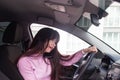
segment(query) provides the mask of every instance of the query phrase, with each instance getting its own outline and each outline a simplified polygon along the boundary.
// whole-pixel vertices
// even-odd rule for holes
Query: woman
[[[61,65],[65,66],[69,66],[78,61],[83,55],[83,54],[91,52],[95,52],[96,54],[97,50],[95,46],[84,49],[77,52],[74,55],[70,56],[62,56],[59,52],[57,48],[57,44],[59,40],[59,33],[55,30],[48,28],[44,28],[40,30],[37,34],[33,40],[33,41],[30,47],[20,58],[17,65],[19,70],[21,74],[25,80],[59,80],[60,73],[61,67]]]

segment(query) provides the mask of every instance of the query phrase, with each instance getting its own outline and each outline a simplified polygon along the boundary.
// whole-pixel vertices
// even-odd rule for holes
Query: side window
[[[31,28],[33,36],[33,38],[36,34],[41,28],[48,27],[52,28],[58,31],[60,35],[60,40],[58,44],[58,48],[61,54],[65,55],[69,55],[73,54],[77,51],[90,46],[89,44],[75,36],[69,33],[59,29],[44,25],[40,24],[33,24],[35,23],[31,24],[30,28]]]

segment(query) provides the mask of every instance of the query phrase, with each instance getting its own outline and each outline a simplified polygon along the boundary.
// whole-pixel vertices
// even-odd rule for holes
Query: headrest
[[[16,23],[11,23],[11,25],[10,23],[4,32],[3,37],[3,39],[2,39],[4,43],[8,43],[12,44],[17,43],[21,41],[23,37],[23,28]]]

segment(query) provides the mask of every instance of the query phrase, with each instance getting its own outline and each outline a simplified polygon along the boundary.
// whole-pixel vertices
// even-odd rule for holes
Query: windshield
[[[104,2],[106,1],[102,2],[104,1],[99,1],[99,2],[98,6],[104,8],[102,9],[106,9],[106,11],[108,14],[109,15],[99,20],[99,24],[100,22],[99,26],[92,25],[90,20],[89,20],[84,17],[80,19],[77,23],[77,27],[78,26],[89,32],[103,41],[119,52],[120,52],[120,3],[116,2],[111,3],[109,2]],[[109,8],[108,6],[109,4]]]

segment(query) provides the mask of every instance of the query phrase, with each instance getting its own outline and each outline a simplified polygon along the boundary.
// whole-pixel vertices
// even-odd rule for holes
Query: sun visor
[[[87,0],[45,0],[45,3],[50,3],[58,5],[71,6],[79,7],[83,4],[82,3],[86,1]]]
[[[67,5],[72,5],[72,0],[44,0],[47,2],[58,4]]]
[[[65,24],[70,22],[70,16],[68,14],[57,11],[54,11],[55,17],[58,22]],[[59,17],[58,18],[58,16],[59,16]]]

